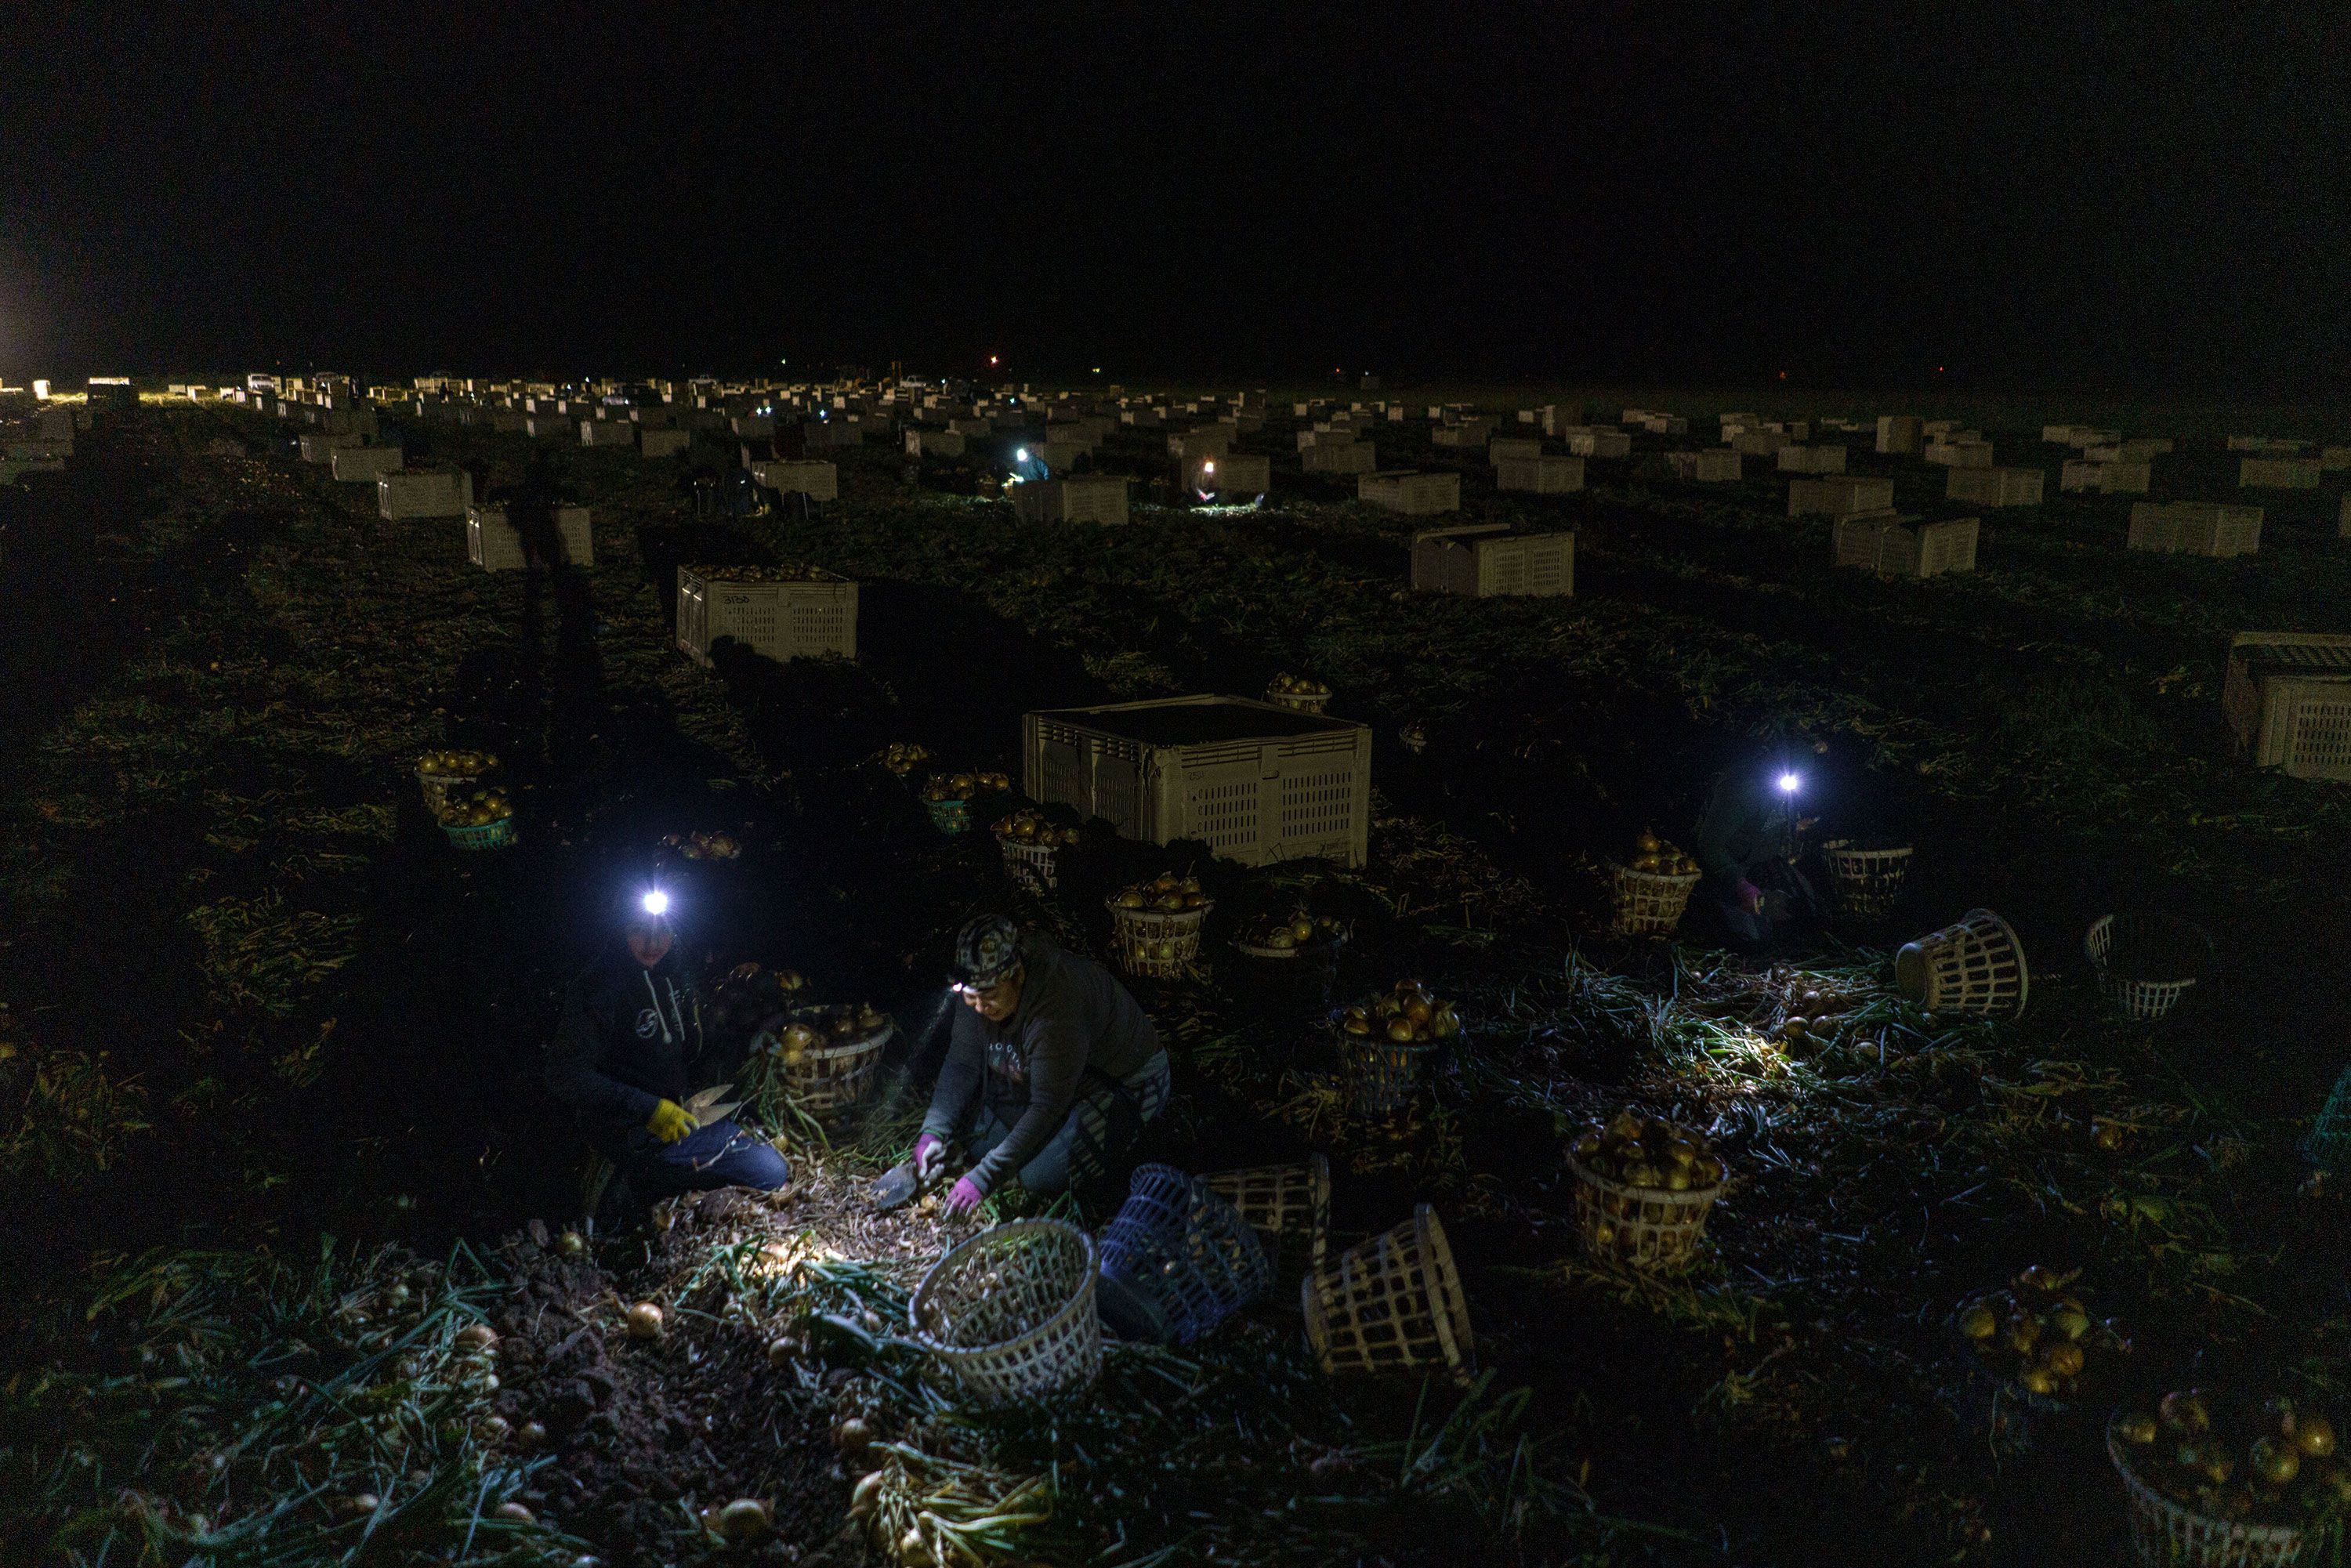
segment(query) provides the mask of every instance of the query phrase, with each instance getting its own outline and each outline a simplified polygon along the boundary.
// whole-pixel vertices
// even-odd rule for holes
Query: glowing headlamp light
[[[1802,781],[1800,776],[1792,771],[1781,773],[1777,781],[1778,787],[1783,794],[1793,795],[1800,789]]]
[[[643,894],[641,900],[641,908],[647,916],[664,917],[669,911],[672,903],[669,896],[664,891],[652,890]]]

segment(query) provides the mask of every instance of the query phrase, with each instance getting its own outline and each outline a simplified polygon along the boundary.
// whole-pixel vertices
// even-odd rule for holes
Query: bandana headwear
[[[967,922],[957,934],[954,953],[954,973],[956,983],[982,989],[1000,981],[1020,964],[1019,927],[1009,919],[1001,915],[983,915]]]

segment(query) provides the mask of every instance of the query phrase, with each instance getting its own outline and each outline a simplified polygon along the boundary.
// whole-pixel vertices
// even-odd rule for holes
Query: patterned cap
[[[1008,918],[998,914],[976,917],[962,926],[955,941],[953,968],[957,983],[982,988],[992,986],[1020,965],[1019,928]]]

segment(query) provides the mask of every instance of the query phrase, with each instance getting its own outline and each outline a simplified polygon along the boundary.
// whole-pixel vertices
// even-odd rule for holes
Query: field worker
[[[989,1195],[1014,1182],[1031,1193],[1050,1197],[1102,1176],[1162,1110],[1169,1093],[1170,1064],[1152,1023],[1123,985],[1097,962],[1062,951],[1040,934],[1024,934],[1007,917],[987,915],[966,924],[955,941],[952,989],[958,1000],[947,1053],[912,1158],[883,1176],[875,1191],[877,1206],[893,1208],[944,1177],[950,1141],[959,1141],[972,1163],[946,1197],[950,1214],[968,1215]]]
[[[698,986],[675,937],[668,893],[646,889],[632,895],[622,915],[622,940],[569,989],[559,1030],[545,1061],[545,1082],[551,1093],[572,1108],[590,1142],[616,1166],[632,1203],[642,1205],[691,1190],[737,1186],[773,1191],[789,1183],[789,1166],[768,1141],[725,1116],[700,1123],[684,1106],[696,1092],[729,1082],[740,1064],[741,1050],[729,1052],[705,1035]]]
[[[1773,767],[1752,764],[1725,769],[1715,780],[1692,837],[1692,854],[1704,875],[1691,900],[1700,927],[1718,926],[1735,947],[1754,952],[1767,946],[1793,915],[1812,912],[1816,901],[1795,864],[1799,832],[1810,821],[1797,817],[1803,777],[1793,765],[1783,761]]]

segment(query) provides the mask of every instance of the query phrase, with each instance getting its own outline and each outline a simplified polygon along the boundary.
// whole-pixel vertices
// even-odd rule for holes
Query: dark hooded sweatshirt
[[[663,1098],[683,1104],[694,1092],[726,1080],[734,1065],[704,1032],[698,988],[677,947],[648,969],[622,944],[569,988],[559,1030],[547,1053],[544,1075],[549,1092],[574,1109],[587,1135],[599,1150],[619,1163],[659,1145],[644,1124]]]
[[[981,1100],[1011,1131],[967,1176],[984,1193],[993,1191],[1022,1167],[1058,1132],[1081,1092],[1090,1068],[1113,1080],[1122,1080],[1144,1067],[1161,1048],[1154,1025],[1121,983],[1100,964],[1063,951],[1032,932],[1021,940],[1026,977],[1018,1009],[1003,1024],[990,1022],[967,1006],[956,1005],[948,1050],[922,1131],[940,1138],[951,1137],[966,1126],[976,1100]]]

